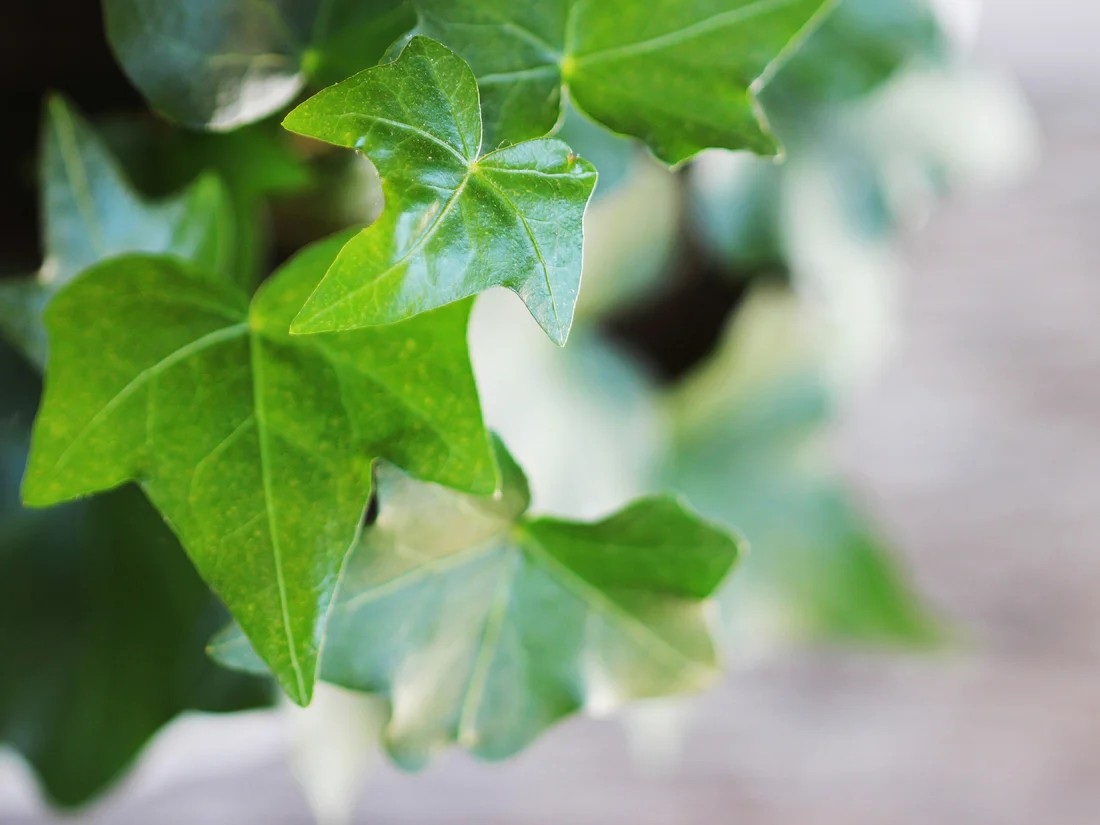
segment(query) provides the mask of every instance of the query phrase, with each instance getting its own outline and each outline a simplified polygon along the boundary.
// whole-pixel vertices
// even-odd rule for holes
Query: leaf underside
[[[728,534],[704,523],[671,498],[644,499],[600,523],[584,524],[526,517],[526,482],[508,455],[499,448],[505,486],[495,499],[475,498],[414,481],[384,467],[379,491],[381,514],[352,557],[331,616],[322,669],[323,679],[349,688],[383,694],[391,700],[391,716],[384,734],[389,752],[403,767],[418,768],[442,748],[455,743],[484,758],[500,759],[518,752],[554,723],[586,706],[607,708],[625,700],[700,689],[717,675],[703,606],[736,561],[739,546]],[[247,644],[231,636],[215,645],[215,655],[227,663],[248,667]]]

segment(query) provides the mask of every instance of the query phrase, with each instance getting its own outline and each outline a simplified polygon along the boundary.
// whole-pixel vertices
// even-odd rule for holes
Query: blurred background
[[[130,774],[100,801],[67,816],[86,823],[389,823],[735,823],[739,825],[926,823],[1095,825],[1100,810],[1100,559],[1086,537],[1100,531],[1100,195],[1100,9],[1089,1],[851,0],[766,89],[762,100],[789,153],[783,166],[734,153],[707,153],[674,176],[632,146],[570,116],[564,138],[601,168],[601,184],[590,214],[578,328],[565,351],[552,347],[509,295],[487,294],[476,309],[471,341],[487,416],[531,475],[536,510],[578,517],[598,517],[644,491],[677,489],[705,514],[745,532],[754,552],[723,594],[715,622],[726,645],[727,677],[713,692],[561,725],[516,759],[492,766],[452,752],[420,775],[401,774],[373,750],[383,708],[329,688],[308,711],[266,707],[220,716],[186,713],[159,733]],[[270,207],[244,230],[268,239],[275,259],[335,225],[363,220],[381,206],[369,165],[335,155],[312,156],[262,124],[224,139],[175,134],[145,116],[102,45],[76,46],[98,22],[94,3],[57,33],[70,64],[27,69],[28,26],[42,26],[45,2],[4,12],[6,109],[35,124],[45,87],[60,88],[87,114],[140,190],[162,195],[217,161],[250,215],[259,199]],[[14,503],[22,448],[5,432],[0,544],[0,662],[35,659],[11,640],[27,544],[36,529]],[[33,128],[8,134],[2,221],[8,273],[37,266]],[[60,741],[94,740],[128,713],[85,701],[41,736],[0,667],[0,737],[42,761]],[[17,751],[0,749],[0,824],[61,823]],[[163,722],[184,708],[225,711],[265,704],[263,687],[202,673],[200,694],[155,711]],[[13,433],[25,424],[34,374],[4,350],[4,421]],[[191,651],[222,617],[198,592],[179,611],[196,626],[176,641]],[[111,557],[112,588],[151,576],[136,558]],[[82,627],[94,598],[43,636]],[[40,674],[42,686],[71,678],[61,665]],[[73,542],[51,533],[61,558]],[[343,197],[317,199],[339,181]],[[126,658],[142,657],[139,635]]]

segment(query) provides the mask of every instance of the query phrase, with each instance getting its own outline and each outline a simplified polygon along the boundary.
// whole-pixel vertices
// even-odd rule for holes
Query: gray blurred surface
[[[910,239],[902,345],[880,377],[856,403],[844,425],[846,463],[864,499],[899,546],[923,593],[963,628],[968,648],[963,654],[922,660],[842,654],[796,655],[734,670],[724,687],[699,701],[689,724],[682,760],[669,770],[645,771],[632,757],[621,725],[591,721],[565,725],[513,763],[489,767],[452,755],[421,776],[405,776],[385,767],[368,780],[358,822],[386,825],[436,823],[698,825],[832,825],[955,823],[970,825],[1094,825],[1100,821],[1100,473],[1100,12],[1090,0],[1037,3],[1032,0],[989,0],[980,52],[1018,75],[1039,113],[1046,140],[1042,170],[1028,184],[998,195],[980,194],[944,206],[926,229]],[[309,818],[280,752],[229,777],[163,785],[156,792],[125,791],[80,821],[113,825],[307,822]],[[41,825],[47,819],[0,815],[5,825]]]

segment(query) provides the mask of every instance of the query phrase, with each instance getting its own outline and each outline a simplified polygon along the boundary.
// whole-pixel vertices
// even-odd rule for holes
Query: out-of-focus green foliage
[[[107,36],[126,73],[156,109],[188,126],[228,131],[267,116],[291,103],[310,77],[318,84],[328,84],[375,64],[389,44],[413,25],[412,11],[400,0],[129,0],[103,0]]]
[[[61,97],[49,99],[44,123],[39,171],[44,232],[44,261],[37,275],[0,281],[0,332],[41,369],[45,364],[46,342],[40,316],[49,298],[82,270],[100,260],[126,252],[166,253],[196,262],[211,272],[230,274],[235,224],[225,189],[215,177],[207,175],[178,195],[154,204],[136,193],[119,167],[90,128]]]
[[[943,35],[929,0],[841,0],[819,26],[785,62],[760,95],[772,118],[775,110],[809,106],[832,106],[869,93],[915,59],[936,57],[945,50]]]
[[[833,466],[827,443],[833,407],[809,331],[792,295],[765,291],[751,297],[740,311],[719,351],[669,396],[672,435],[664,478],[707,516],[743,530],[752,548],[741,573],[728,585],[727,617],[740,644],[759,642],[761,638],[841,638],[882,643],[931,643],[940,633],[908,586],[873,527],[862,517]]]
[[[0,561],[0,659],[5,663],[0,678],[0,742],[14,746],[35,767],[50,798],[62,805],[82,804],[116,780],[158,729],[184,710],[235,711],[268,703],[272,694],[266,682],[234,674],[214,666],[204,655],[205,640],[225,619],[225,612],[200,579],[159,517],[136,490],[124,490],[46,513],[22,509],[17,495],[39,389],[37,377],[9,350],[0,346]]]

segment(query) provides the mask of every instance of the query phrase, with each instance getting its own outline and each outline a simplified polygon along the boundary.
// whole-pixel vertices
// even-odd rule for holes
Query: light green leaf
[[[173,198],[157,203],[148,202],[133,190],[114,158],[110,156],[90,126],[60,97],[51,97],[47,103],[39,168],[44,226],[44,262],[37,276],[0,281],[0,332],[40,367],[45,361],[45,334],[40,321],[42,309],[55,292],[92,264],[126,252],[168,253],[195,262],[211,273],[226,273],[233,248],[233,221],[226,192],[217,179],[207,175]]]
[[[165,0],[103,0],[107,37],[126,74],[156,109],[190,127],[229,130],[257,120],[285,107],[299,94],[310,75],[325,83],[335,81],[376,63],[388,45],[413,26],[413,14],[401,0]]]
[[[370,490],[372,460],[384,456],[419,477],[477,492],[491,492],[496,484],[495,463],[483,425],[465,341],[469,301],[400,325],[336,336],[290,337],[289,322],[347,238],[341,235],[312,246],[281,269],[249,305],[246,295],[169,257],[127,256],[96,266],[59,293],[46,311],[51,351],[44,402],[36,423],[23,496],[29,506],[47,506],[136,480],[172,526],[200,572],[221,597],[293,700],[309,702],[325,617],[345,555],[356,538]]]
[[[18,749],[34,767],[50,800],[63,806],[83,803],[115,780],[158,729],[184,710],[231,711],[267,703],[272,698],[269,683],[240,677],[210,663],[203,650],[206,637],[225,620],[225,613],[195,572],[158,516],[136,489],[123,490],[46,513],[21,509],[17,483],[24,467],[32,417],[38,394],[38,379],[5,346],[0,348],[0,560],[0,741]]]
[[[607,0],[548,0],[534,4],[507,0],[413,0],[421,19],[417,30],[447,44],[469,61],[479,81],[486,121],[486,144],[492,147],[543,135],[554,129],[566,94],[579,109],[611,130],[643,139],[660,159],[674,165],[707,147],[746,149],[773,155],[778,146],[762,121],[754,98],[768,73],[833,4],[831,0]]]
[[[384,734],[387,746],[397,762],[413,769],[453,742],[484,758],[500,759],[518,752],[554,723],[588,705],[605,709],[625,700],[695,690],[707,685],[718,672],[703,607],[738,558],[738,544],[730,535],[704,522],[669,497],[645,499],[598,523],[585,524],[524,516],[529,496],[522,473],[501,447],[498,454],[505,480],[503,492],[491,500],[466,496],[414,481],[384,467],[380,487],[380,516],[352,557],[331,617],[321,677],[340,686],[387,695],[392,713]],[[216,644],[214,653],[229,663],[248,666],[247,645],[231,637]]]
[[[556,343],[564,344],[571,326],[580,280],[584,209],[596,183],[595,169],[557,140],[534,140],[483,155],[477,84],[467,65],[449,49],[424,37],[413,38],[395,61],[361,73],[314,96],[290,113],[284,124],[291,131],[365,152],[381,174],[386,205],[380,218],[350,241],[293,323],[294,333],[335,331],[390,323],[476,294],[492,286],[506,286],[522,298],[539,324]]]
[[[730,633],[739,645],[772,636],[779,640],[842,639],[874,643],[925,645],[942,639],[942,631],[909,586],[894,556],[852,501],[827,448],[827,436],[833,404],[796,305],[790,295],[760,291],[749,298],[716,356],[687,379],[670,398],[673,439],[664,480],[708,517],[743,530],[753,549],[742,570],[722,595]]]

